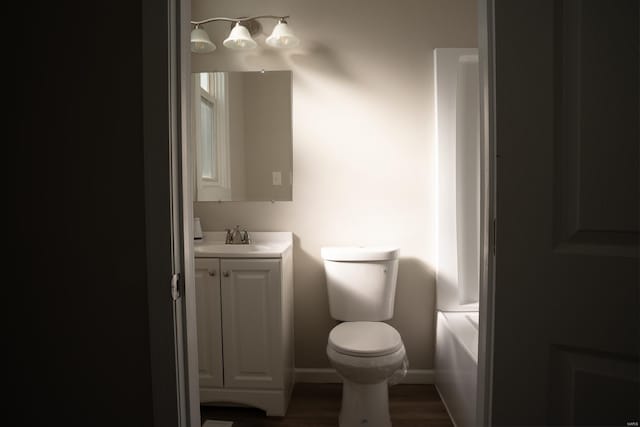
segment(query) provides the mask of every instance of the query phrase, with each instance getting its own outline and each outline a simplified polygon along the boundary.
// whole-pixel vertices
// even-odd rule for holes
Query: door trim
[[[184,95],[183,77],[186,52],[182,52],[188,28],[180,17],[189,15],[189,3],[185,0],[166,0],[161,2],[142,0],[142,60],[143,140],[144,162],[146,256],[150,359],[154,426],[162,427],[195,427],[200,425],[199,408],[195,412],[191,403],[193,385],[186,373],[189,367],[185,361],[192,355],[184,346],[184,342],[189,340],[189,332],[184,326],[188,310],[183,296],[174,302],[171,295],[170,283],[172,275],[181,273],[185,254],[185,236],[189,236],[189,225],[185,230],[182,193],[183,148],[181,142],[184,133],[182,122],[186,112],[182,103]],[[186,273],[185,283],[193,279],[193,273]]]
[[[494,308],[495,271],[496,204],[495,206],[496,188],[495,93],[495,51],[494,0],[478,0],[478,36],[481,101],[480,110],[480,123],[482,147],[481,159],[481,236],[482,246],[479,299],[478,381],[477,386],[477,425],[492,426],[492,388],[493,366]]]
[[[178,42],[177,50],[173,58],[176,68],[175,82],[178,89],[175,100],[180,109],[175,119],[179,134],[180,172],[181,179],[179,192],[181,196],[179,202],[183,220],[181,225],[183,239],[180,247],[183,263],[184,291],[182,300],[183,306],[183,321],[185,341],[185,351],[186,397],[187,395],[186,409],[190,422],[189,427],[197,427],[201,426],[200,413],[199,365],[198,359],[196,305],[195,264],[193,218],[193,182],[192,169],[193,161],[189,141],[191,109],[192,102],[191,79],[191,53],[190,49],[191,19],[191,2],[187,0],[175,0],[177,4],[177,15],[174,19],[178,32],[175,38]]]

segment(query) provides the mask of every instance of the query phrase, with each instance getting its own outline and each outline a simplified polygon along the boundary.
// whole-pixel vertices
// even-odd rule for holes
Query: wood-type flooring
[[[341,384],[323,384],[297,383],[294,389],[287,413],[285,417],[266,417],[264,411],[252,408],[236,407],[220,407],[204,405],[200,407],[203,423],[206,419],[233,421],[233,427],[337,427],[341,398]],[[401,385],[389,387],[390,411],[393,427],[449,427],[453,425],[434,385]]]

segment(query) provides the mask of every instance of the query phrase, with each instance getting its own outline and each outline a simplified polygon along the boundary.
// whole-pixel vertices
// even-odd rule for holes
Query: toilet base
[[[339,418],[339,427],[392,427],[390,418],[388,400],[388,385],[386,380],[382,382],[373,384],[359,384],[343,379],[342,402]]]

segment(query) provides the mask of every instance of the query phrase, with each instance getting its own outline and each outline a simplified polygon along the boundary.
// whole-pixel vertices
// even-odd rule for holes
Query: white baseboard
[[[435,371],[431,369],[408,369],[407,374],[401,383],[404,384],[435,384]]]
[[[295,368],[295,383],[340,383],[341,380],[335,369],[329,368]]]
[[[334,368],[295,368],[295,383],[339,383],[342,381]],[[428,369],[409,369],[406,375],[401,382],[401,384],[434,384],[434,370]]]

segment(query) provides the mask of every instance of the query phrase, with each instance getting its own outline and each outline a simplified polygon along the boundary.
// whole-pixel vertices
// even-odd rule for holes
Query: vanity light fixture
[[[266,43],[270,46],[277,48],[290,48],[295,47],[299,44],[299,40],[293,33],[284,18],[280,18],[279,23],[275,26],[271,35],[266,39]]]
[[[299,45],[299,40],[291,30],[286,21],[289,16],[263,15],[243,18],[233,18],[219,17],[211,18],[200,21],[190,21],[194,28],[191,33],[191,51],[194,53],[208,53],[213,52],[216,48],[215,44],[211,41],[207,33],[200,26],[207,23],[215,21],[226,21],[234,24],[228,37],[223,41],[223,45],[229,49],[240,50],[246,50],[256,48],[258,43],[251,37],[261,29],[258,19],[276,19],[278,22],[271,35],[266,38],[267,45],[276,48],[291,48]]]
[[[223,42],[224,46],[231,49],[244,50],[252,49],[256,47],[257,43],[253,40],[249,31],[246,27],[237,22],[230,33],[228,37]]]
[[[191,33],[191,51],[195,53],[208,53],[212,52],[216,50],[216,46],[210,39],[206,31],[200,28],[197,24]]]

